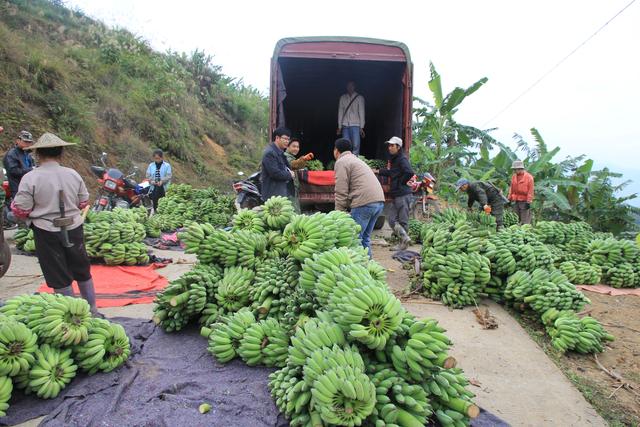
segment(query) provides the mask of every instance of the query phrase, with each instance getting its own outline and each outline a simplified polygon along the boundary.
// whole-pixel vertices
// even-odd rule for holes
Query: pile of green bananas
[[[114,211],[96,213],[92,221],[84,225],[84,238],[88,255],[93,258],[103,258],[107,265],[125,265],[149,264],[148,250],[142,242],[146,235],[145,226],[139,221],[139,216],[130,210],[114,209]]]
[[[365,156],[359,155],[359,159],[363,161],[368,166],[372,169],[380,169],[387,168],[387,161],[379,159],[367,159]],[[332,165],[329,169],[329,170],[333,170],[333,166]]]
[[[480,409],[471,401],[476,396],[466,388],[470,383],[460,368],[451,368],[449,369],[442,369],[433,373],[425,388],[429,392],[434,400],[433,405],[435,416],[443,427],[457,426],[466,426],[470,424],[470,419],[479,416]]]
[[[591,241],[587,249],[587,254],[591,263],[602,267],[606,269],[624,263],[634,264],[638,261],[640,254],[640,248],[633,242],[629,240],[619,240],[612,238],[606,239],[597,239]]]
[[[477,295],[484,292],[484,288],[489,282],[491,278],[491,264],[488,258],[475,252],[465,253],[452,253],[445,256],[430,248],[423,252],[423,266],[424,272],[422,278],[422,293],[432,298],[441,299],[443,303],[457,308],[475,304]]]
[[[600,283],[602,276],[602,271],[600,267],[596,265],[592,265],[586,262],[576,261],[565,261],[559,265],[559,270],[566,275],[568,279],[571,283],[578,284],[588,285]]]
[[[314,159],[306,162],[306,166],[304,167],[310,171],[324,171],[324,166],[323,164],[320,160]]]
[[[281,367],[285,366],[288,354],[289,338],[286,328],[273,318],[269,318],[250,325],[245,331],[239,342],[237,353],[249,366],[262,365],[270,367]]]
[[[161,292],[156,296],[153,321],[167,331],[181,330],[190,320],[202,315],[208,302],[215,299],[222,276],[221,271],[218,267],[199,264],[191,271],[186,273],[178,279],[173,281]]]
[[[638,277],[636,277],[636,271],[631,263],[622,263],[606,268],[603,278],[605,282],[613,287],[620,288],[634,287],[637,286]]]
[[[33,230],[29,228],[21,228],[16,231],[14,237],[14,241],[17,248],[22,251],[29,253],[35,253],[35,243],[34,239]]]
[[[122,365],[128,358],[130,354],[130,344],[129,339],[124,329],[121,325],[112,323],[104,319],[94,318],[90,327],[87,341],[74,347],[73,352],[74,357],[79,367],[90,374],[94,374],[98,371],[109,372]]]
[[[152,231],[159,229],[163,231],[171,231],[182,227],[190,221],[196,220],[203,223],[208,223],[216,227],[227,225],[235,210],[233,196],[223,194],[214,188],[196,189],[186,184],[171,185],[167,191],[167,195],[159,200],[157,214],[153,216],[153,223]]]
[[[421,385],[411,384],[405,380],[385,364],[370,364],[367,369],[370,378],[376,388],[376,404],[369,421],[383,425],[419,425],[423,426],[427,424],[427,419],[432,413],[432,408],[427,394]]]
[[[262,206],[256,209],[260,213],[261,217],[268,228],[272,230],[283,230],[287,224],[289,224],[295,214],[295,210],[291,202],[288,198],[281,196],[273,196],[266,201]]]
[[[432,216],[433,223],[442,223],[455,224],[459,222],[466,222],[467,218],[467,212],[459,209],[453,208],[447,208],[437,213]]]
[[[219,321],[208,327],[201,328],[201,335],[208,339],[208,350],[220,363],[226,363],[237,356],[240,343],[246,332],[249,327],[257,322],[252,312],[247,307],[231,315],[221,317]]]
[[[30,367],[35,361],[34,354],[38,348],[37,343],[38,337],[25,325],[13,319],[3,316],[0,320],[0,376],[8,376],[12,377],[29,371]]]
[[[562,352],[571,351],[575,351],[585,354],[601,352],[604,350],[604,343],[615,339],[611,334],[607,333],[599,322],[595,319],[589,316],[580,318],[572,311],[561,311],[554,309],[550,309],[542,314],[541,319],[546,326],[547,331],[551,337],[553,347]]]
[[[8,299],[0,309],[0,414],[5,413],[14,386],[28,393],[35,393],[38,397],[47,399],[56,397],[75,376],[79,364],[88,371],[88,363],[96,363],[96,369],[110,371],[121,365],[129,355],[129,340],[123,328],[119,325],[112,324],[106,320],[91,318],[89,306],[84,299],[69,297],[58,294],[39,293],[31,295],[21,295]],[[103,334],[95,329],[98,322],[103,328],[113,331],[109,338],[105,338],[103,346],[106,352],[100,353],[96,339]]]
[[[71,381],[76,375],[78,368],[74,361],[71,348],[64,349],[51,346],[47,344],[43,344],[35,351],[35,361],[28,372],[16,377],[15,382],[15,386],[20,389],[23,389],[26,394],[35,393],[39,398],[46,399],[55,398]]]
[[[413,242],[418,243],[422,243],[422,229],[424,223],[418,220],[411,218],[408,223],[408,233]]]
[[[510,227],[514,225],[518,225],[519,223],[519,218],[517,214],[511,210],[505,210],[504,212],[503,221],[503,225],[506,227]]]
[[[85,223],[89,224],[98,222],[119,223],[135,223],[144,224],[148,218],[147,208],[141,207],[129,209],[115,208],[110,211],[103,211],[97,212],[90,210],[87,215]]]
[[[537,269],[532,272],[518,271],[509,277],[504,288],[504,295],[506,299],[519,305],[524,303],[540,314],[551,308],[562,310],[570,310],[579,311],[590,301],[571,284],[565,275],[557,270],[551,271],[543,269]]]
[[[10,377],[4,376],[0,376],[0,417],[6,416],[6,412],[9,407],[9,401],[11,397],[13,390],[13,383]]]
[[[253,303],[252,308],[257,312],[257,316],[261,319],[267,317],[281,319],[286,315],[285,309],[287,305],[287,301],[291,298],[297,286],[298,278],[298,269],[297,264],[294,260],[278,258],[276,259],[267,259],[257,267],[253,286],[250,291],[250,296]]]
[[[264,222],[258,211],[245,209],[241,209],[232,219],[232,230],[237,231],[241,230],[250,231],[256,233],[264,233],[266,227]]]

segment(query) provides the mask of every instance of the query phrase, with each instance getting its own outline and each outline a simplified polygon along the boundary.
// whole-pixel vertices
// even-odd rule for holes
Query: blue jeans
[[[360,126],[342,126],[342,137],[347,139],[351,141],[353,146],[351,150],[353,154],[358,155],[360,150]]]
[[[368,249],[369,256],[371,259],[372,255],[370,238],[378,216],[383,212],[384,202],[375,202],[360,207],[352,208],[351,211],[351,215],[355,222],[360,225],[361,229],[359,237],[360,237],[363,247]]]

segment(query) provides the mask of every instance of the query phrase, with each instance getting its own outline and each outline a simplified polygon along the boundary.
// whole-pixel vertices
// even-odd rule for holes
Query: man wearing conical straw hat
[[[84,243],[82,210],[88,205],[89,194],[85,184],[79,174],[74,170],[60,165],[64,148],[75,144],[64,141],[52,133],[44,133],[29,149],[35,151],[39,167],[26,174],[22,179],[11,207],[16,217],[24,219],[33,231],[37,257],[47,284],[54,292],[68,296],[74,296],[72,281],[77,281],[82,297],[90,304],[93,315],[97,314],[95,291],[90,271],[90,263]]]

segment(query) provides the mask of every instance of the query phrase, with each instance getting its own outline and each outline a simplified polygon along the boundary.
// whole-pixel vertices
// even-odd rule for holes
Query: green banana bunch
[[[259,318],[271,317],[280,318],[287,314],[284,310],[286,305],[286,301],[290,298],[297,285],[298,279],[298,270],[295,261],[291,259],[267,259],[257,267],[253,286],[250,291],[250,297],[253,302],[252,308],[257,311]]]
[[[317,312],[318,318],[310,318],[302,325],[296,329],[295,333],[291,338],[291,345],[289,348],[289,355],[287,363],[294,366],[304,366],[308,357],[316,350],[325,347],[331,348],[335,345],[343,347],[346,343],[345,336],[340,326],[332,322],[327,313],[323,312]]]
[[[198,322],[201,326],[206,327],[210,327],[220,319],[224,314],[224,309],[220,308],[217,304],[213,303],[207,303],[202,311]]]
[[[182,232],[178,233],[178,237],[185,245],[185,253],[194,254],[198,254],[200,249],[200,245],[205,241],[207,237],[214,233],[215,229],[211,224],[205,223],[190,222]]]
[[[440,367],[453,368],[456,362],[454,358],[448,356],[447,352],[451,344],[449,338],[444,334],[445,330],[438,325],[437,321],[432,319],[416,320],[411,316],[405,316],[402,327],[397,335],[390,340],[383,352],[375,352],[379,361],[392,364],[395,370],[401,377],[410,382],[421,382],[429,372],[436,370]]]
[[[332,287],[326,288],[323,290],[318,289],[318,281],[321,276],[330,272],[337,274],[341,272],[340,266],[345,265],[366,265],[369,261],[368,254],[365,248],[336,248],[323,252],[314,254],[312,258],[308,258],[303,262],[299,278],[299,284],[302,289],[315,295],[324,305]]]
[[[219,306],[229,312],[235,312],[250,305],[250,287],[254,279],[254,271],[243,267],[229,267],[224,270],[223,277],[218,284],[218,290],[216,294],[216,299]]]
[[[6,412],[9,407],[9,401],[10,401],[13,389],[13,384],[11,378],[6,376],[0,376],[0,417],[6,416]]]
[[[284,251],[297,260],[301,262],[308,258],[310,258],[325,247],[325,230],[323,226],[323,217],[319,215],[314,215],[310,216],[304,215],[297,215],[292,218],[290,223],[285,226],[283,233],[283,247]]]
[[[309,296],[307,292],[298,287],[288,294],[288,297],[284,301],[284,305],[280,304],[279,320],[288,328],[290,336],[295,329],[309,318],[315,316],[316,304],[313,303],[313,299]]]
[[[348,366],[365,373],[365,363],[358,349],[355,345],[342,347],[336,344],[331,347],[321,347],[313,351],[307,359],[306,363],[303,368],[303,380],[309,387],[313,386],[314,382],[322,375],[328,371],[335,368]]]
[[[518,215],[514,212],[510,210],[505,210],[503,219],[503,223],[505,227],[509,227],[520,224],[519,223],[519,219]]]
[[[269,229],[276,230],[280,230],[284,229],[286,225],[290,223],[296,213],[291,202],[288,198],[281,196],[273,196],[262,205],[261,216],[264,222]]]
[[[34,354],[37,349],[37,341],[38,337],[25,325],[9,318],[2,318],[0,321],[0,376],[15,376],[21,373],[28,372],[30,365],[34,363]]]
[[[361,243],[359,238],[359,234],[361,230],[360,226],[353,219],[348,213],[341,211],[331,211],[325,215],[325,224],[333,224],[336,229],[336,240],[335,247],[360,247]],[[325,249],[328,250],[334,248],[326,245]]]
[[[31,253],[35,252],[35,245],[33,231],[29,228],[23,228],[17,230],[14,236],[14,241],[17,248],[25,252]]]
[[[604,341],[612,341],[615,339],[612,335],[606,332],[599,322],[591,317],[587,316],[580,318],[572,311],[561,311],[554,309],[550,309],[542,314],[541,319],[546,326],[547,331],[552,339],[551,343],[554,348],[563,353],[567,351],[572,350],[585,354],[601,352],[604,350]]]
[[[463,210],[452,208],[447,208],[433,215],[432,220],[435,223],[445,223],[454,224],[460,221],[466,222],[467,218],[467,213]]]
[[[270,367],[282,367],[286,365],[288,353],[289,337],[285,328],[276,320],[271,318],[251,324],[246,330],[240,341],[237,349],[237,353],[249,366],[262,365]]]
[[[480,412],[479,408],[471,400],[475,395],[465,388],[469,383],[462,370],[458,368],[441,369],[434,373],[423,386],[426,391],[431,394],[431,396],[436,417],[442,426],[466,426],[470,424],[470,418],[474,418],[478,416]]]
[[[219,322],[214,324],[210,327],[202,327],[200,334],[208,339],[208,351],[221,363],[226,363],[236,357],[240,343],[248,328],[256,322],[255,318],[249,309],[243,309],[230,316],[225,316],[221,318]]]
[[[28,326],[38,337],[41,342],[60,347],[65,347],[79,344],[88,340],[88,329],[91,324],[91,316],[89,304],[84,299],[64,296],[56,294],[46,296],[42,293],[40,302],[32,308],[28,316]]]
[[[614,287],[619,288],[634,287],[636,284],[636,277],[633,265],[628,263],[620,263],[605,270],[603,278],[606,283]]]
[[[289,425],[293,427],[298,426],[310,427],[323,425],[322,420],[317,412],[310,410],[311,391],[309,386],[302,379],[302,366],[287,366],[269,375],[269,387],[273,398],[279,410],[290,419]]]
[[[265,252],[265,257],[273,259],[274,258],[279,258],[284,257],[285,253],[283,249],[283,241],[282,234],[278,231],[270,230],[264,234],[267,242]]]
[[[560,271],[567,276],[568,280],[572,283],[585,285],[592,284],[596,284],[600,283],[602,276],[602,271],[600,267],[596,265],[592,265],[588,263],[579,261],[565,261],[559,265]]]
[[[17,321],[26,324],[28,323],[28,315],[32,307],[42,301],[41,294],[36,294],[30,295],[26,294],[22,294],[10,298],[6,300],[4,305],[0,307],[0,314],[9,318],[12,318]]]
[[[28,386],[31,391],[35,392],[38,397],[45,399],[55,398],[75,376],[78,368],[75,364],[71,356],[71,349],[62,350],[51,346],[47,344],[43,344],[35,353],[35,362],[29,373],[29,382]]]
[[[426,391],[419,385],[410,384],[389,367],[384,367],[368,374],[376,389],[376,404],[370,422],[378,425],[423,426],[427,424],[427,418],[433,413]]]
[[[360,425],[373,411],[376,401],[376,388],[367,375],[361,370],[348,366],[341,366],[327,371],[316,379],[311,389],[311,405],[319,414],[324,423],[331,425],[353,426]]]
[[[418,243],[422,243],[422,234],[423,222],[415,219],[411,218],[408,223],[408,234],[412,241]]]
[[[238,254],[237,265],[243,266],[249,268],[254,268],[261,263],[265,257],[267,242],[263,234],[240,230],[232,233],[235,244]]]
[[[241,209],[232,219],[232,229],[235,231],[243,230],[252,232],[257,233],[264,233],[266,228],[264,222],[260,216],[256,211],[245,209]]]
[[[382,288],[373,281],[369,284],[360,282],[360,286],[356,283],[349,284],[350,279],[346,276],[339,284],[330,297],[330,301],[327,307],[336,323],[340,325],[349,339],[356,341],[371,349],[383,350],[390,336],[396,331],[403,319],[403,309],[399,300],[386,289]]]
[[[93,318],[89,334],[89,338],[87,342],[74,347],[73,351],[75,360],[80,368],[92,375],[98,371],[109,372],[120,366],[128,359],[130,352],[130,344],[129,339],[124,329],[121,325],[110,322],[104,319]]]

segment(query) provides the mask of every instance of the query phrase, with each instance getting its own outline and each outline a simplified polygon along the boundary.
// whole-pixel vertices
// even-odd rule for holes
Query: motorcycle
[[[236,201],[236,209],[250,209],[263,204],[261,196],[260,181],[260,176],[261,172],[256,172],[244,180],[237,181],[233,183],[233,191],[237,194]],[[238,172],[238,176],[244,176],[244,172]]]
[[[117,207],[125,209],[134,208],[140,206],[144,206],[150,214],[152,207],[152,202],[149,194],[151,187],[147,178],[138,184],[131,178],[137,174],[138,168],[134,166],[134,172],[126,176],[119,169],[107,167],[106,162],[107,154],[103,152],[100,158],[102,166],[92,165],[91,170],[98,178],[100,185],[97,196],[92,209],[96,211],[111,210]]]
[[[407,184],[411,186],[414,196],[410,208],[410,215],[415,219],[429,220],[432,214],[440,212],[440,204],[438,198],[434,193],[434,188],[436,181],[434,177],[430,173],[426,172],[426,173],[414,176]]]

